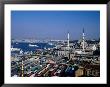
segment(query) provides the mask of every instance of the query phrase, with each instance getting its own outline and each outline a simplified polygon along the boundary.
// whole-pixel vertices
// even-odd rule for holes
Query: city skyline
[[[99,39],[100,37],[100,11],[12,11],[11,16],[11,37],[15,39],[31,38],[38,39],[56,39],[63,40],[67,39],[67,34],[69,31],[70,35],[70,40],[74,40],[79,39],[82,37],[83,27],[85,31],[86,39]]]

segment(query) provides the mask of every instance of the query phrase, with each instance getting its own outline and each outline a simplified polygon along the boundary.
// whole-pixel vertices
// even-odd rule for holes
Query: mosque
[[[90,44],[89,46],[85,39],[85,34],[84,29],[83,27],[82,39],[77,42],[79,44],[79,48],[75,48],[75,46],[74,45],[70,43],[70,35],[68,31],[67,38],[67,45],[63,46],[62,45],[58,51],[58,56],[61,56],[68,57],[68,59],[74,58],[75,55],[81,55],[79,56],[84,55],[82,56],[89,54],[91,54],[92,55],[94,50],[98,49],[97,48],[95,44],[93,46],[93,43],[90,47]]]

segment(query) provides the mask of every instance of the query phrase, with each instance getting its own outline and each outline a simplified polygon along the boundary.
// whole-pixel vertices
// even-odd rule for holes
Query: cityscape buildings
[[[17,76],[18,77],[56,77],[54,76],[61,77],[100,77],[100,40],[86,40],[86,34],[84,28],[82,30],[82,36],[80,40],[70,40],[71,35],[70,35],[69,31],[67,34],[65,40],[46,40],[42,41],[38,40],[33,40],[33,41],[29,39],[27,40],[15,40],[17,39],[12,40],[11,57],[11,76],[13,77]]]

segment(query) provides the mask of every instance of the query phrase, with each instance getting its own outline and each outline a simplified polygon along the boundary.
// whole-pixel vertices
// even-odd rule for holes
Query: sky
[[[77,40],[81,38],[82,37],[83,27],[85,31],[85,38],[88,39],[99,39],[100,37],[100,11],[12,11],[11,14],[11,38],[14,39],[29,39],[27,38],[40,39],[38,40],[45,39],[66,40],[67,38],[67,34],[69,31],[70,35],[70,40]]]

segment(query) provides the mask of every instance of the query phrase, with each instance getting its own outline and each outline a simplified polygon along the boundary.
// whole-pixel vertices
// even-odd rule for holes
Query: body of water
[[[38,49],[44,49],[56,47],[54,45],[46,43],[26,43],[20,42],[18,43],[11,43],[11,47],[15,48],[19,48],[20,49],[24,52],[27,51],[34,51]]]

